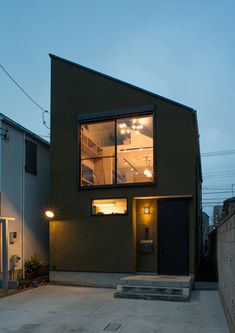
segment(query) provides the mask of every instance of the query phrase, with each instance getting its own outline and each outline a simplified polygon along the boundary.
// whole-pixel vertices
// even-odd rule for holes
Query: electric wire
[[[209,152],[201,153],[201,156],[204,157],[211,157],[218,156],[231,155],[235,154],[235,150],[234,149],[230,149],[230,150],[219,151]]]
[[[28,94],[18,83],[8,72],[0,63],[0,66],[5,73],[13,82],[24,94],[27,97],[40,109],[41,109],[42,113],[42,121],[44,126],[48,129],[50,129],[50,128],[46,123],[45,117],[45,113],[49,113],[49,111],[43,108]]]
[[[221,194],[230,193],[233,191],[231,190],[229,191],[223,191],[209,192],[202,192],[204,196],[205,195],[210,195]]]

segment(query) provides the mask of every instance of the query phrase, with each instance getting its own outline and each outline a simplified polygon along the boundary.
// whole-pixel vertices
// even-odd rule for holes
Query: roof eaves
[[[197,115],[196,110],[193,110],[193,116],[194,120],[195,132],[197,143],[197,157],[198,161],[199,173],[200,181],[203,182],[202,169],[201,156],[200,147],[200,143],[199,138],[200,138],[198,126]]]
[[[50,53],[49,54],[50,57],[60,61],[64,62],[73,66],[78,67],[95,74],[114,81],[140,91],[142,92],[158,98],[167,102],[169,102],[175,104],[175,105],[186,109],[192,112],[194,109],[190,107],[167,98],[154,93],[134,85],[121,80],[108,75],[102,73],[84,66],[68,60],[60,57]]]
[[[27,135],[40,142],[43,144],[50,146],[50,143],[46,140],[42,138],[38,135],[27,129],[21,125],[17,123],[3,114],[1,112],[0,115],[0,120],[1,120],[13,127],[21,131],[26,133]]]

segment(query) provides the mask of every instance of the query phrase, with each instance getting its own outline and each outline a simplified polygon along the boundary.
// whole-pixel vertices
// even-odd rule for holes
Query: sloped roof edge
[[[148,94],[161,99],[167,102],[173,103],[174,104],[180,107],[182,107],[186,109],[192,111],[190,112],[194,111],[194,109],[190,107],[167,98],[154,93],[134,85],[121,80],[108,75],[102,73],[84,66],[68,60],[60,57],[50,53],[49,54],[50,57],[60,61],[64,62],[73,66],[78,67],[95,74],[106,78],[127,86],[140,91],[144,93]]]
[[[200,144],[199,138],[200,138],[198,125],[197,116],[196,110],[194,110],[192,114],[193,114],[193,116],[194,122],[193,122],[195,129],[196,140],[197,146],[196,144],[197,150],[197,156],[199,172],[200,181],[203,182],[202,169],[201,159]]]
[[[17,123],[3,114],[1,112],[0,115],[0,120],[1,120],[7,124],[21,131],[26,133],[29,136],[43,144],[50,146],[50,144],[49,142],[38,135],[27,129],[21,125]]]

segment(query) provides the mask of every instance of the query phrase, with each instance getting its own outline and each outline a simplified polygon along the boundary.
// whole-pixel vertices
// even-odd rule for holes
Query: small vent
[[[121,324],[117,323],[109,323],[104,329],[104,331],[109,331],[114,332],[118,330],[120,328]]]

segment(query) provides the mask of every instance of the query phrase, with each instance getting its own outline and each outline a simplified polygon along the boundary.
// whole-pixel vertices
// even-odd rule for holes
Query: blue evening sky
[[[15,79],[43,108],[50,109],[50,60],[48,54],[52,53],[138,86],[197,109],[202,152],[235,150],[235,117],[234,113],[235,97],[235,0],[200,0],[196,1],[172,0],[141,0],[67,0],[34,1],[26,0],[0,0],[0,63]],[[14,85],[0,68],[0,112],[6,115],[39,135],[48,135],[49,131],[42,124],[41,111],[25,97],[19,89]],[[232,196],[232,183],[235,196],[235,154],[202,158],[204,177],[204,205]],[[207,212],[211,215],[211,206],[205,206]],[[226,193],[209,194],[217,191]]]

